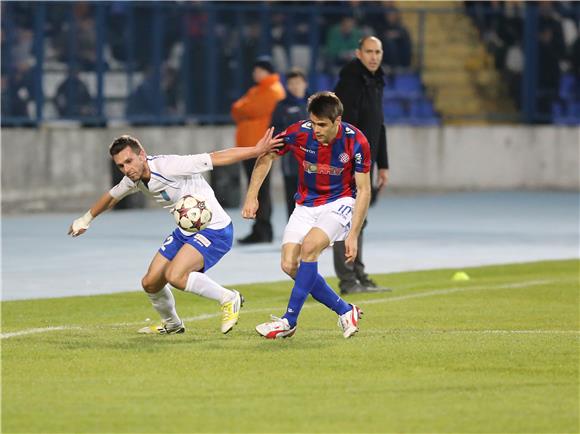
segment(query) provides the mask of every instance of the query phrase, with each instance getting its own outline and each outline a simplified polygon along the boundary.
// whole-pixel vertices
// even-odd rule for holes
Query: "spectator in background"
[[[339,80],[335,89],[335,93],[343,103],[344,109],[342,120],[353,125],[361,130],[368,140],[371,153],[371,181],[375,163],[379,170],[377,187],[372,187],[372,196],[371,203],[376,200],[377,194],[388,182],[388,163],[386,130],[384,125],[383,106],[383,89],[385,85],[384,73],[381,67],[383,53],[381,41],[372,35],[360,40],[356,53],[356,57],[341,70]],[[334,242],[334,264],[339,283],[341,294],[382,290],[388,290],[379,286],[366,274],[364,264],[362,260],[363,246],[363,231],[361,230],[358,240],[358,253],[353,263],[345,263],[345,242]]]
[[[254,146],[270,124],[273,111],[279,101],[285,98],[285,91],[269,57],[263,56],[257,58],[254,63],[252,75],[255,83],[242,97],[233,103],[231,110],[231,114],[237,126],[236,137],[236,146],[241,147]],[[269,177],[267,177],[259,190],[258,198],[260,206],[251,233],[237,242],[241,244],[249,244],[267,242],[271,242],[273,238],[273,233],[271,221],[272,206],[271,202]],[[249,182],[255,164],[256,158],[243,161],[243,166]]]
[[[73,67],[69,72],[69,74],[58,87],[55,97],[55,104],[58,112],[61,118],[72,118],[92,116],[95,112],[92,102],[92,98],[86,85],[79,77],[79,72],[77,67]]]
[[[326,46],[326,51],[328,62],[328,68],[330,73],[334,73],[352,59],[354,51],[357,48],[358,42],[362,36],[362,32],[357,26],[356,20],[350,16],[344,16],[339,23],[334,25],[329,31]]]
[[[161,71],[161,82],[158,82],[152,67],[148,67],[144,80],[133,92],[128,99],[126,110],[126,115],[129,117],[142,116],[169,115],[177,113],[178,96],[177,93],[177,73],[175,69],[164,65]]]
[[[22,61],[15,64],[13,68],[8,68],[8,74],[2,74],[2,115],[26,118],[29,118],[28,108],[28,104],[33,101],[34,90],[33,73],[28,61]]]
[[[146,71],[146,73],[142,83],[136,87],[128,98],[126,109],[126,113],[127,117],[141,116],[146,115],[154,115],[162,112],[161,108],[164,105],[162,92],[159,91],[160,83],[156,80],[153,68],[149,67]]]
[[[275,134],[282,132],[289,126],[299,121],[308,119],[307,106],[307,97],[306,92],[308,85],[304,71],[297,68],[292,68],[286,76],[287,85],[286,83],[287,94],[286,98],[278,103],[272,116],[272,125],[275,129]],[[295,207],[295,195],[297,190],[298,180],[298,170],[297,161],[291,153],[286,153],[282,158],[281,164],[282,168],[288,217],[289,218]]]
[[[412,46],[410,37],[408,31],[402,24],[400,12],[392,8],[384,14],[384,21],[375,28],[378,36],[384,44],[384,52],[383,63],[391,68],[409,68],[411,64],[412,54]]]
[[[27,107],[27,101],[19,94],[18,90],[15,86],[11,86],[9,76],[5,74],[2,74],[1,79],[1,114],[2,118],[7,117],[29,118]]]
[[[521,83],[524,66],[524,58],[523,49],[520,41],[518,41],[510,46],[507,51],[505,61],[504,70],[507,81],[509,92],[517,107],[521,110]]]
[[[58,39],[56,48],[59,53],[59,61],[68,62],[71,56],[81,69],[87,71],[95,70],[97,61],[96,42],[96,26],[91,5],[87,2],[77,2],[72,4],[73,12],[73,19],[65,21],[63,28],[64,30]],[[69,39],[74,37],[74,46],[72,54],[70,51]]]

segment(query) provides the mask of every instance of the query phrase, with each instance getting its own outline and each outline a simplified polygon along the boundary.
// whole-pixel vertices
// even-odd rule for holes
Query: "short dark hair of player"
[[[289,71],[286,75],[286,77],[287,81],[294,78],[301,78],[305,81],[307,81],[305,72],[302,69],[298,68],[293,68],[289,70]]]
[[[325,118],[329,119],[333,122],[340,116],[343,114],[343,106],[339,98],[333,92],[327,91],[321,91],[312,95],[308,100],[308,105],[307,109],[308,113],[312,114],[319,118]]]
[[[139,141],[135,138],[129,135],[122,135],[113,141],[109,148],[109,152],[111,156],[116,155],[122,151],[127,147],[131,148],[135,154],[139,154],[142,149],[143,149]]]

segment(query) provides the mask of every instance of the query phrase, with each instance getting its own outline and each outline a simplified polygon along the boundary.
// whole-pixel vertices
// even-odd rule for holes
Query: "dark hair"
[[[253,66],[255,68],[257,67],[265,70],[269,73],[271,74],[276,72],[272,60],[273,59],[269,56],[260,56],[255,59]]]
[[[343,106],[339,98],[333,92],[327,91],[321,91],[312,95],[308,100],[308,104],[307,111],[319,118],[327,118],[334,122],[337,118],[343,114]]]
[[[305,81],[307,81],[305,72],[302,69],[298,68],[291,68],[286,75],[286,79],[287,81],[293,78],[301,78]]]
[[[135,154],[139,154],[141,150],[143,150],[142,146],[139,141],[135,138],[129,135],[122,135],[113,141],[109,148],[109,152],[111,156],[113,156],[121,152],[127,147],[131,148]]]

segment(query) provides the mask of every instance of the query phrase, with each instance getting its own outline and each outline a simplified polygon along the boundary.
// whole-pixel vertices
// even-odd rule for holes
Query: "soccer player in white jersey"
[[[84,215],[73,222],[69,229],[69,235],[76,237],[85,232],[93,219],[113,206],[126,196],[140,191],[154,199],[162,206],[170,209],[183,195],[196,194],[203,196],[212,212],[212,218],[208,227],[194,234],[177,227],[165,240],[154,257],[141,283],[153,306],[162,319],[161,324],[140,329],[139,333],[160,334],[184,333],[185,327],[177,313],[171,287],[215,300],[221,305],[222,313],[221,332],[228,333],[238,321],[243,298],[239,292],[224,288],[203,273],[213,266],[231,249],[233,241],[233,227],[231,219],[218,202],[212,189],[201,174],[217,166],[222,166],[248,159],[255,158],[274,150],[283,140],[272,138],[274,128],[270,128],[255,146],[243,148],[237,147],[215,152],[193,155],[164,155],[148,156],[142,145],[136,138],[126,135],[116,138],[110,146],[109,152],[116,165],[125,176],[119,183],[100,197]]]

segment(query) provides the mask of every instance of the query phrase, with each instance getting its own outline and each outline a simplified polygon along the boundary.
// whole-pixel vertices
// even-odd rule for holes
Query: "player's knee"
[[[282,270],[288,275],[292,278],[294,278],[296,274],[297,268],[298,265],[296,261],[286,260],[282,260],[281,265]]]
[[[309,262],[316,261],[320,253],[319,247],[316,243],[311,241],[306,240],[302,245],[300,255],[302,260]]]
[[[155,293],[159,291],[158,285],[148,276],[150,275],[145,275],[142,279],[141,283],[143,288],[145,292],[150,293]]]
[[[187,275],[181,272],[173,267],[168,267],[165,273],[165,278],[169,284],[178,289],[184,289],[187,281]]]

